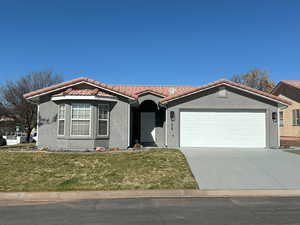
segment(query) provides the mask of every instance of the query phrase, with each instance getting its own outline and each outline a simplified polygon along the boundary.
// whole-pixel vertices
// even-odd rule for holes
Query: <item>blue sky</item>
[[[172,0],[111,0],[107,1],[75,0],[37,0],[0,0],[0,82],[16,79],[21,75],[34,70],[49,69],[62,73],[65,79],[69,79],[83,75],[108,83],[151,84],[202,84],[223,77],[228,78],[235,73],[241,73],[253,68],[263,68],[270,72],[271,78],[277,81],[283,79],[299,79],[300,71],[300,1],[296,0],[279,1],[254,0],[242,1],[218,0],[196,1],[184,0],[180,1]]]

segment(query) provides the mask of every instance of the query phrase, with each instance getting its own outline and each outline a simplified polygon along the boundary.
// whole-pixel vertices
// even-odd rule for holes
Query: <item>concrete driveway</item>
[[[300,155],[286,152],[279,150],[255,149],[215,149],[209,148],[205,149],[193,148],[186,148],[181,149],[184,154],[199,185],[200,189],[300,189]]]

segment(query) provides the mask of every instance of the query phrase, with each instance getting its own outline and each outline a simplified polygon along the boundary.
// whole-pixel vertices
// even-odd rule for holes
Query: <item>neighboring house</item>
[[[279,108],[288,106],[289,102],[284,99],[252,88],[223,79],[204,85],[196,86],[110,85],[84,77],[78,78],[25,94],[25,98],[38,104],[38,146],[59,150],[72,150],[76,151],[94,150],[97,146],[126,148],[140,142],[145,146],[174,147],[275,147],[279,145],[277,116]]]
[[[13,134],[15,132],[16,128],[16,124],[17,124],[15,120],[13,120],[15,119],[7,116],[0,116],[0,134],[5,135]]]
[[[279,113],[280,121],[280,135],[283,137],[300,137],[300,80],[284,80],[279,82],[273,90],[272,93],[275,95],[287,100],[291,102],[291,105],[281,109]]]

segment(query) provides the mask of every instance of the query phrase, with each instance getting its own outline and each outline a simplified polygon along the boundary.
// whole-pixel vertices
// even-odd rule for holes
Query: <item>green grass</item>
[[[17,152],[0,152],[0,191],[56,191],[79,190],[114,190],[137,189],[193,189],[198,188],[184,157],[179,150],[171,149],[152,149],[150,150],[135,152],[112,152],[87,154],[69,153]]]
[[[0,151],[3,150],[22,150],[35,149],[36,143],[22,143],[24,144],[8,145],[4,146],[0,146]]]

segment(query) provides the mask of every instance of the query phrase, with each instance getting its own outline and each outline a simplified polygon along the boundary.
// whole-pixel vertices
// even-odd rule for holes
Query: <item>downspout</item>
[[[127,147],[128,146],[127,148],[131,147],[130,146],[130,124],[131,126],[130,121],[130,103],[128,103],[128,110],[127,115],[128,123],[127,127],[128,125],[128,132],[127,130],[128,133]]]
[[[40,107],[38,103],[37,108],[37,119],[36,132],[37,137],[36,135],[37,138],[36,139],[36,146],[38,146],[39,134],[38,130],[39,126],[39,109]]]
[[[167,108],[166,107],[165,114],[166,114],[165,119],[165,147],[168,147],[168,131],[167,133],[168,129],[168,125],[167,120],[168,122],[168,116],[167,118],[168,114]]]

